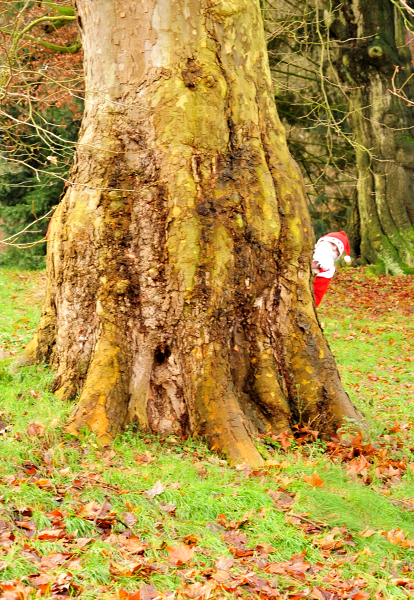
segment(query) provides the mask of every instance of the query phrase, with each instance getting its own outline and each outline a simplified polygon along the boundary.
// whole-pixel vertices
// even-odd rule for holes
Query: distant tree
[[[334,224],[347,227],[355,254],[381,271],[397,274],[413,272],[414,260],[412,140],[413,128],[412,103],[414,99],[410,45],[414,6],[411,0],[353,0],[301,1],[293,4],[288,0],[266,0],[265,7],[272,71],[277,82],[276,99],[289,130],[288,142],[301,167],[308,185],[311,212],[317,234]],[[403,88],[403,94],[392,92]]]
[[[390,92],[395,85],[398,89],[403,86],[408,97],[414,100],[413,64],[409,44],[414,13],[414,2],[402,0],[348,0],[334,1],[327,8],[332,39],[339,44],[335,66],[349,99],[350,122],[355,143],[358,178],[358,208],[351,226],[363,259],[382,270],[397,275],[414,272],[414,119],[411,107],[402,99]]]

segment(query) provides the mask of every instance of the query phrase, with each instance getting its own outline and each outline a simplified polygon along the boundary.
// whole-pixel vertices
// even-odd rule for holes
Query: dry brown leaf
[[[282,432],[274,438],[281,444],[282,449],[287,450],[291,445],[293,438],[292,434],[287,431],[287,430]]]
[[[137,522],[137,518],[134,514],[130,512],[127,512],[122,514],[122,519],[125,524],[129,527],[133,527],[136,523]]]
[[[314,487],[322,487],[325,481],[321,479],[316,471],[315,470],[312,476],[308,476],[304,474],[303,475],[303,480],[307,483]]]
[[[122,546],[123,550],[130,554],[141,554],[148,548],[148,544],[142,544],[137,536],[130,536],[128,539],[124,536],[119,536],[118,538],[119,542]]]
[[[61,529],[52,529],[50,530],[43,530],[38,533],[37,537],[41,540],[56,540],[64,536],[64,531]]]
[[[148,498],[151,499],[158,495],[162,494],[164,491],[165,487],[166,486],[160,482],[162,481],[157,481],[157,483],[151,489],[144,492],[143,495]]]
[[[192,560],[194,555],[195,549],[194,547],[191,547],[185,544],[181,543],[180,546],[172,547],[167,546],[166,548],[168,553],[169,558],[169,562],[175,565],[181,565],[186,563]]]
[[[140,593],[140,600],[155,600],[156,598],[160,598],[160,595],[154,585],[150,584],[144,584],[140,586],[139,595]]]
[[[367,469],[369,468],[369,463],[365,457],[365,456],[361,455],[358,459],[353,460],[349,465],[347,473],[353,481],[358,481],[358,475],[361,476],[364,483],[368,480],[368,473]]]
[[[195,546],[198,542],[199,541],[197,537],[193,534],[189,534],[184,538],[184,542],[188,545],[191,546]]]
[[[170,489],[179,489],[181,488],[183,484],[180,482],[174,482],[170,484],[169,485]]]
[[[190,598],[207,600],[211,595],[212,591],[215,586],[212,584],[207,583],[203,584],[199,582],[196,582],[186,588],[181,592],[183,596]]]
[[[407,540],[402,530],[398,529],[396,530],[392,530],[387,533],[387,538],[390,543],[394,545],[401,546],[405,548],[414,548],[414,540]]]
[[[343,546],[343,540],[335,540],[336,533],[331,533],[324,537],[319,539],[314,539],[314,543],[324,550],[337,550]]]
[[[45,432],[45,428],[43,424],[38,422],[34,422],[30,423],[26,431],[26,433],[30,436],[44,437]]]
[[[216,582],[221,583],[229,580],[231,576],[230,573],[224,570],[220,570],[210,576],[212,577],[211,578],[215,580]]]
[[[391,531],[387,533],[387,538],[390,543],[394,545],[401,545],[404,540],[405,542],[405,536],[402,530],[398,529],[400,530],[391,530]]]
[[[119,600],[140,600],[140,591],[134,592],[128,592],[122,589],[120,589],[119,591],[118,589],[118,594]],[[113,597],[116,598],[116,596]]]
[[[367,526],[359,535],[364,538],[368,538],[375,534],[377,532]]]
[[[91,542],[95,540],[92,538],[76,538],[74,541],[76,545],[78,548],[82,548],[84,547]]]
[[[15,581],[6,581],[0,583],[0,588],[3,590],[2,599],[7,600],[25,600],[31,596],[36,590],[31,586],[25,586],[20,583]]]
[[[98,502],[93,501],[83,506],[79,511],[77,515],[89,520],[94,520],[98,518],[102,518],[106,516],[110,511],[112,507],[106,500],[101,506]]]
[[[234,564],[234,560],[230,557],[222,556],[221,555],[217,561],[216,560],[215,566],[217,570],[227,570],[231,568]]]
[[[168,504],[161,503],[160,505],[160,509],[164,512],[168,513],[169,514],[174,514],[176,510],[177,506],[172,503],[166,503]]]

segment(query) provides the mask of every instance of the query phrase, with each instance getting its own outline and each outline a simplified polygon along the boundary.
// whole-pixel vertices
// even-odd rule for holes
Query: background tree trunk
[[[400,69],[395,78],[396,88],[400,87],[408,78],[412,71],[412,60],[406,37],[407,32],[401,10],[390,0],[349,0],[336,5],[336,11],[332,12],[332,33],[335,38],[342,40],[337,69],[343,84],[347,87],[350,100],[351,125],[357,147],[356,154],[358,173],[358,211],[353,211],[352,231],[359,220],[360,232],[353,235],[354,245],[358,245],[359,236],[361,257],[369,263],[376,264],[379,269],[397,275],[414,272],[414,121],[412,111],[403,101],[390,93],[395,69]],[[411,82],[405,88],[408,97],[413,97]]]
[[[72,399],[81,393],[68,431],[89,427],[105,442],[130,422],[162,435],[206,435],[211,447],[226,453],[232,461],[262,462],[254,441],[258,431],[279,432],[300,421],[329,434],[347,418],[359,418],[345,393],[331,353],[317,321],[311,289],[310,260],[314,240],[300,172],[289,154],[275,107],[258,0],[221,1],[183,0],[167,3],[157,0],[76,0],[84,50],[87,94],[85,114],[71,178],[73,182],[54,216],[49,243],[47,300],[39,326],[24,355],[27,361],[49,359],[57,370],[56,395]]]

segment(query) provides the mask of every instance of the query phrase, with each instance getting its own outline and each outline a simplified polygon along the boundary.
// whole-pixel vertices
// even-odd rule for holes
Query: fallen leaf
[[[280,444],[282,448],[282,449],[286,450],[290,447],[293,440],[293,436],[287,431],[282,431],[279,435],[275,436],[275,440],[277,440]]]
[[[180,546],[169,547],[169,546],[166,547],[168,554],[169,558],[169,562],[175,565],[181,565],[193,559],[195,548],[182,543],[181,542]]]
[[[104,518],[110,511],[112,507],[107,501],[104,501],[102,505],[97,502],[93,501],[83,506],[79,511],[77,515],[86,519],[91,520],[95,520],[99,518]]]
[[[45,428],[43,424],[38,422],[34,422],[30,423],[26,431],[27,434],[31,436],[44,437],[45,432]]]
[[[122,514],[122,519],[125,524],[129,527],[133,527],[136,523],[137,522],[137,518],[134,514],[130,512],[127,512]]]
[[[176,506],[172,503],[166,503],[168,504],[161,503],[160,505],[160,509],[164,512],[171,514],[175,513],[176,509]]]
[[[150,584],[142,584],[139,591],[140,596],[140,600],[155,600],[156,598],[160,598],[160,595],[154,585]]]
[[[121,544],[123,549],[129,554],[141,554],[148,548],[148,544],[142,544],[137,536],[131,536],[127,538],[124,536],[118,536],[119,543]]]
[[[367,526],[359,535],[364,538],[368,538],[375,534],[377,532]]]
[[[38,532],[37,538],[41,540],[56,540],[64,536],[64,530],[60,529],[52,529],[50,530],[43,530]]]
[[[170,489],[180,489],[182,487],[182,483],[180,482],[174,482],[170,484],[169,485]]]
[[[228,571],[223,570],[219,570],[211,575],[211,578],[215,580],[216,582],[221,583],[225,581],[228,581],[231,577],[231,576]]]
[[[140,600],[140,591],[134,592],[128,592],[122,589],[120,589],[119,591],[118,589],[118,594],[119,600]]]
[[[143,495],[150,499],[154,498],[154,497],[163,493],[166,486],[162,484],[161,481],[157,481],[153,488],[144,492]]]
[[[188,534],[184,539],[185,544],[189,545],[190,546],[195,546],[198,542],[199,541],[197,537],[193,534]]]
[[[335,540],[336,533],[331,533],[322,538],[316,539],[314,540],[314,544],[318,545],[321,549],[326,550],[337,550],[343,546],[343,540]]]
[[[157,456],[152,456],[150,452],[148,450],[142,455],[135,455],[135,460],[139,463],[145,465],[147,465],[157,460]]]
[[[84,538],[80,537],[82,538],[77,538],[74,540],[77,547],[81,549],[82,548],[83,548],[88,544],[95,540],[92,538]]]
[[[303,480],[307,483],[314,487],[322,487],[325,481],[321,479],[316,471],[315,470],[312,476],[308,476],[304,474],[303,475]]]
[[[194,583],[188,586],[188,587],[181,591],[181,595],[188,597],[188,598],[201,599],[207,600],[211,595],[213,588],[214,590],[214,585],[207,583],[203,584],[199,582]]]
[[[218,560],[216,561],[215,566],[217,570],[227,570],[231,568],[234,564],[234,560],[230,557],[220,556]]]

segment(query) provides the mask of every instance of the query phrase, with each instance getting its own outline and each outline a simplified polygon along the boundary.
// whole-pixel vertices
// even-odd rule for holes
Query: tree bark
[[[212,448],[225,453],[232,462],[262,463],[256,444],[257,432],[281,432],[300,420],[329,435],[347,418],[360,419],[345,393],[331,353],[318,322],[311,289],[310,260],[314,241],[301,175],[287,149],[284,131],[276,112],[264,38],[259,0],[209,2],[202,0],[76,0],[85,56],[86,108],[69,188],[52,221],[47,260],[48,286],[45,306],[37,332],[25,352],[25,361],[50,360],[57,372],[55,392],[60,398],[79,398],[68,431],[75,433],[88,426],[106,443],[129,422],[166,437],[171,434],[205,436]]]
[[[414,271],[414,121],[411,108],[403,101],[390,93],[394,75],[397,89],[407,80],[412,72],[412,57],[405,38],[407,32],[401,10],[390,0],[348,0],[344,2],[334,2],[336,8],[331,14],[333,36],[342,41],[337,68],[342,83],[347,86],[350,103],[350,121],[356,145],[356,154],[358,174],[358,210],[353,212],[352,230],[358,222],[360,229],[359,234],[354,232],[354,246],[360,245],[361,256],[364,261],[376,265],[379,271],[400,275]],[[412,98],[412,86],[410,81],[405,87],[406,94]]]

